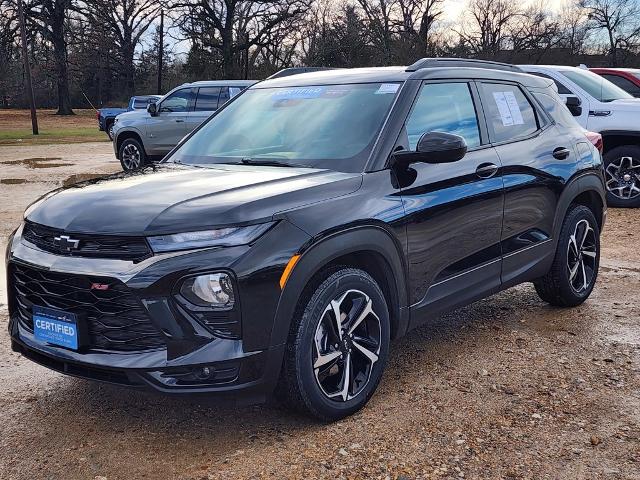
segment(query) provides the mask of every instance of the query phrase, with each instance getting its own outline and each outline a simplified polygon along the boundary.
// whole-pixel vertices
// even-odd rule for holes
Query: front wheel
[[[320,275],[309,289],[292,322],[283,368],[277,391],[278,397],[291,407],[325,421],[333,421],[352,414],[362,408],[373,394],[382,376],[389,349],[390,327],[387,303],[381,290],[373,278],[362,270],[344,267],[334,271],[328,271]]]
[[[106,130],[109,140],[113,141],[114,135],[114,128],[115,124],[112,120],[112,122],[107,123]]]
[[[138,170],[146,164],[147,157],[143,147],[137,139],[131,138],[127,138],[121,143],[119,150],[119,155],[122,168],[125,172]]]
[[[599,268],[600,250],[600,229],[593,212],[587,207],[580,205],[573,205],[566,216],[561,231],[553,264],[550,271],[543,277],[534,282],[535,288],[541,299],[555,306],[566,307],[573,307],[581,304],[589,297],[595,285]]]
[[[607,194],[607,202],[609,206],[616,207],[640,207],[640,146],[632,145],[624,145],[612,149],[604,155],[605,175]]]

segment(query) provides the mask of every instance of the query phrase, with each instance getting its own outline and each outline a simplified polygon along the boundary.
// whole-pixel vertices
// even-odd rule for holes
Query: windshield
[[[350,172],[358,172],[363,170],[378,133],[390,109],[399,87],[400,83],[369,83],[359,84],[249,89],[222,110],[173,153],[170,162],[198,165],[229,163],[247,163],[304,166]]]
[[[584,70],[569,70],[560,72],[596,99],[602,102],[608,102],[620,99],[629,99],[634,97],[609,81],[602,77],[592,72]]]

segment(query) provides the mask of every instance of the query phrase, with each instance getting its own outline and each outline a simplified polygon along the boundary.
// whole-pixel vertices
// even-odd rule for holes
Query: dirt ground
[[[640,479],[640,299],[640,210],[611,210],[603,237],[602,264],[596,289],[589,301],[577,309],[554,309],[541,302],[530,285],[517,287],[452,313],[394,343],[385,377],[369,405],[359,414],[331,425],[322,425],[270,405],[240,409],[222,408],[199,400],[163,397],[69,378],[40,367],[11,352],[5,327],[0,329],[0,479],[97,479],[170,478],[190,480],[227,478],[534,479]],[[23,208],[34,199],[75,174],[98,174],[120,169],[106,144],[80,144],[38,148],[0,148],[0,243],[5,244],[8,233],[19,223]],[[43,156],[49,168],[34,167],[34,161],[5,163]],[[7,324],[6,306],[0,306],[0,322]],[[8,179],[23,179],[26,183],[4,182]]]

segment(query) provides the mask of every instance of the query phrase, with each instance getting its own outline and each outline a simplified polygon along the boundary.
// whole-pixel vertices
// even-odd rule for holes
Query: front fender
[[[408,300],[406,284],[406,263],[403,259],[402,251],[400,246],[390,233],[380,226],[369,225],[354,227],[327,235],[306,245],[301,252],[301,256],[289,277],[280,297],[276,313],[271,339],[271,345],[280,345],[286,342],[297,304],[303,293],[306,286],[317,272],[337,258],[356,252],[369,251],[375,252],[383,257],[389,269],[389,273],[393,278],[391,284],[395,286],[396,299],[391,307],[396,309],[398,321],[396,328],[396,336],[400,336],[406,332],[409,323],[408,310]]]

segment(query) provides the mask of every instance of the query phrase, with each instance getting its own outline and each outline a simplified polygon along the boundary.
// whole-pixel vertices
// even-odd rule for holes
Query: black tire
[[[612,207],[633,208],[640,207],[640,146],[634,145],[622,145],[614,148],[604,154],[604,159],[605,176],[607,191],[607,204]]]
[[[105,132],[107,133],[108,137],[112,142],[113,140],[113,131],[114,121],[108,121],[105,126]]]
[[[355,268],[342,267],[321,272],[310,284],[301,299],[292,321],[282,369],[276,395],[286,406],[324,421],[334,421],[355,413],[366,404],[378,386],[387,360],[389,348],[390,327],[387,303],[381,290],[373,278],[366,272]],[[339,306],[349,310],[349,315],[341,316],[345,330],[339,339],[335,326],[331,301],[344,298]],[[370,304],[374,314],[368,313],[350,335],[350,328]],[[347,364],[354,377],[345,392],[344,372]],[[357,346],[367,345],[369,354],[377,352],[376,360],[362,352]],[[336,354],[342,355],[316,369],[315,365]]]
[[[573,307],[581,304],[589,297],[596,283],[599,265],[600,253],[600,229],[593,212],[587,207],[580,205],[572,205],[565,218],[561,231],[553,264],[550,271],[543,277],[534,282],[535,288],[541,299],[555,306],[564,307]],[[586,221],[591,231],[580,228],[585,226]]]
[[[119,156],[121,165],[124,171],[134,171],[143,168],[147,163],[147,156],[141,143],[136,138],[127,138],[121,143],[119,150]]]

